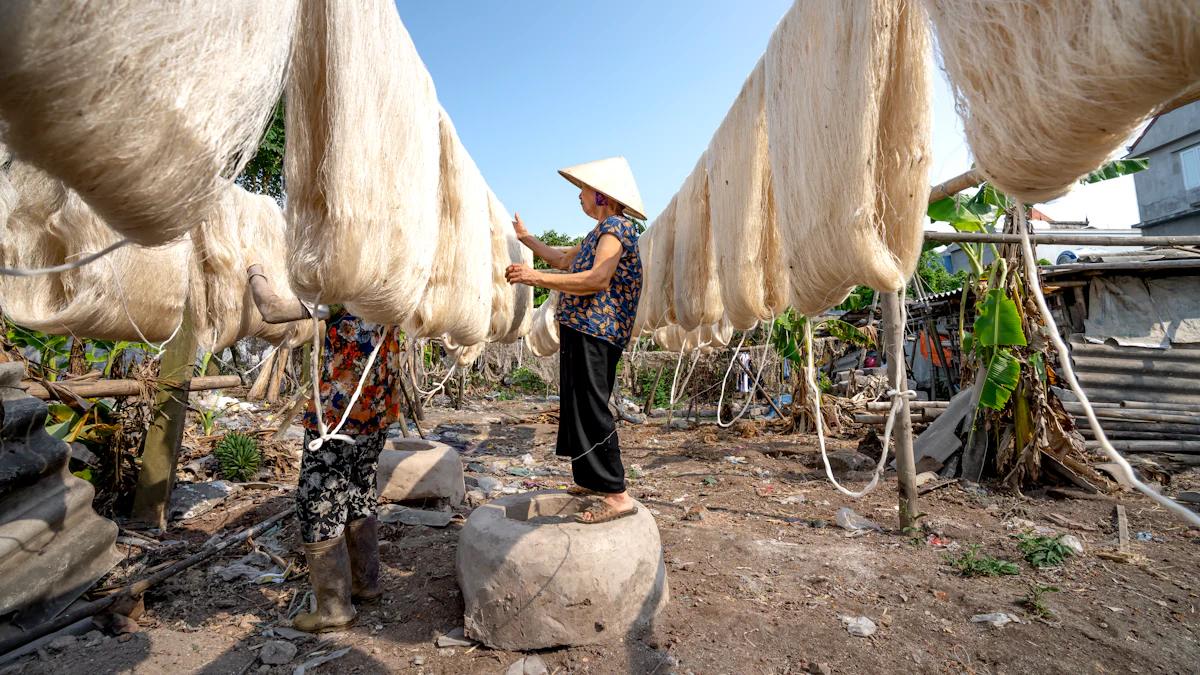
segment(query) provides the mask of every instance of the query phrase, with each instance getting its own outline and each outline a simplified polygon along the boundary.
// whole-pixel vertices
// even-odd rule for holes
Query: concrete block
[[[650,511],[640,504],[636,515],[597,525],[575,523],[574,517],[588,502],[561,491],[540,491],[502,497],[476,509],[468,519],[459,538],[456,567],[465,605],[465,634],[495,649],[523,651],[613,642],[648,629],[669,598],[658,528]]]
[[[419,439],[392,439],[380,454],[377,471],[379,500],[387,502],[426,499],[447,499],[453,505],[461,504],[465,500],[466,489],[461,458],[456,450],[442,443]]]

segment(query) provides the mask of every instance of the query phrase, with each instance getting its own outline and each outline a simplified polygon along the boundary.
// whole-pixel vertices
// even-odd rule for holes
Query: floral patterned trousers
[[[342,536],[347,522],[371,516],[377,512],[377,489],[376,482],[378,458],[386,439],[386,430],[356,437],[353,443],[332,439],[328,440],[316,451],[307,450],[308,444],[318,436],[306,430],[298,490],[297,502],[302,538],[305,543],[314,543]]]

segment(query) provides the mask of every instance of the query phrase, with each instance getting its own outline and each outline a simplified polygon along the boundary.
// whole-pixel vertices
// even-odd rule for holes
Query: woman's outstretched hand
[[[507,282],[511,284],[523,284],[531,286],[539,285],[541,274],[527,265],[523,264],[514,264],[507,267],[505,273]]]
[[[523,222],[518,214],[514,212],[514,219],[512,222],[517,238],[520,239],[530,234]]]

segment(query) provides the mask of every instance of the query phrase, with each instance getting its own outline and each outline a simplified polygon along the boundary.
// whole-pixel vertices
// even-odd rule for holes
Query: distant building
[[[1139,211],[1140,223],[1134,226],[1141,229],[1142,234],[1151,236],[1200,235],[1200,102],[1195,102],[1153,119],[1130,149],[1129,157],[1149,158],[1149,168],[1134,175]]]

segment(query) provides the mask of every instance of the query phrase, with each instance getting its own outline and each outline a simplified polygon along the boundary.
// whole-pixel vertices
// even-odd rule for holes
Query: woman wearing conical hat
[[[563,275],[541,272],[522,264],[509,266],[505,275],[509,283],[520,283],[560,291],[557,312],[560,337],[560,383],[561,405],[556,454],[571,457],[574,482],[571,493],[603,495],[576,519],[582,523],[602,523],[636,513],[636,507],[627,493],[615,422],[608,403],[615,382],[617,363],[630,340],[642,286],[642,267],[637,248],[638,235],[630,216],[645,220],[644,208],[629,166],[622,156],[560,170],[560,174],[580,188],[580,207],[598,223],[578,245],[564,252],[545,244],[528,232],[518,214],[513,225],[521,242]]]

